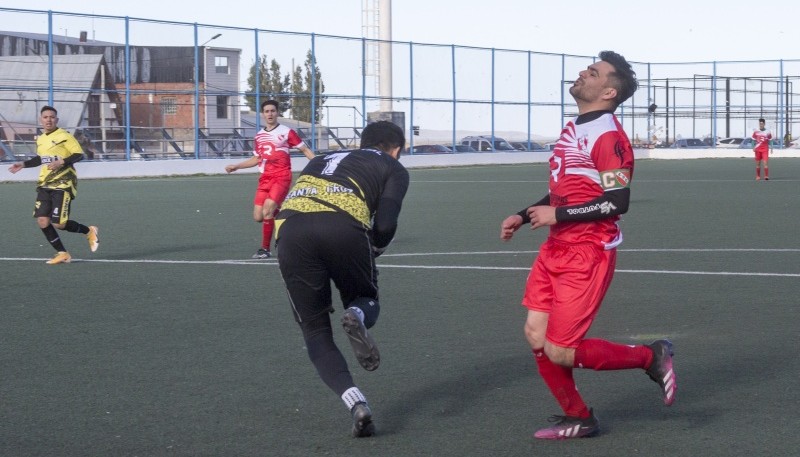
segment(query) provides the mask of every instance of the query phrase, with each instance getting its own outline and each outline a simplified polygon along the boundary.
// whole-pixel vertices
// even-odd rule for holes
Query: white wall
[[[243,159],[232,159],[167,160],[116,162],[81,162],[76,165],[80,179],[173,176],[201,174],[224,174],[225,165],[238,162]],[[401,162],[408,168],[443,167],[477,165],[504,164],[543,163],[549,159],[549,152],[519,152],[507,153],[498,152],[494,153],[469,153],[430,155],[401,155]],[[730,158],[754,158],[750,149],[719,149],[688,150],[684,149],[634,149],[636,159],[667,159]],[[12,174],[6,170],[10,162],[2,162],[0,166],[0,181],[35,181],[38,176],[38,168],[22,170],[16,174]],[[800,148],[799,149],[775,150],[770,158],[785,157],[800,157]],[[300,171],[308,161],[303,157],[292,157],[292,171]],[[235,173],[257,173],[257,168],[253,167]]]

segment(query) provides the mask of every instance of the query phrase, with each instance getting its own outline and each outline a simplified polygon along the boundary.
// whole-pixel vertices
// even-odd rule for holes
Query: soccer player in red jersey
[[[764,173],[765,180],[769,180],[769,174],[768,165],[769,155],[771,151],[770,142],[772,138],[771,131],[765,127],[765,118],[759,118],[759,128],[753,132],[752,137],[755,141],[756,145],[753,149],[755,155],[756,167],[756,181],[761,179],[760,173],[761,163],[763,163]]]
[[[530,224],[531,228],[550,227],[549,237],[543,244],[529,274],[522,303],[528,310],[524,331],[533,351],[540,374],[565,414],[552,417],[555,425],[537,431],[534,436],[543,439],[561,439],[592,436],[599,432],[599,422],[578,392],[573,377],[573,368],[601,370],[642,369],[661,387],[664,403],[669,406],[675,400],[676,380],[672,365],[672,342],[660,339],[648,345],[630,345],[585,338],[613,277],[616,259],[616,248],[623,240],[617,220],[628,210],[634,163],[632,147],[613,111],[639,88],[636,77],[629,63],[620,55],[611,51],[602,51],[599,60],[580,72],[570,91],[577,104],[579,115],[564,127],[550,159],[549,193],[538,202],[506,218],[501,224],[501,240],[508,241],[523,224]]]
[[[278,123],[278,101],[269,99],[261,104],[261,113],[265,124],[264,128],[255,135],[253,157],[237,164],[232,164],[225,167],[227,174],[240,169],[258,166],[261,174],[254,199],[253,219],[262,224],[262,245],[251,258],[264,259],[271,257],[270,246],[274,228],[274,218],[287,194],[291,185],[292,174],[289,148],[298,148],[310,161],[316,154],[307,146],[293,129]]]

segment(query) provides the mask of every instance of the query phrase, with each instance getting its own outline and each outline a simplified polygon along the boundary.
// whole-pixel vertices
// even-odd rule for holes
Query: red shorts
[[[287,178],[270,178],[260,180],[254,199],[254,205],[263,207],[265,200],[269,199],[277,203],[279,208],[286,197],[291,187],[291,175]]]
[[[755,160],[758,161],[762,161],[767,162],[769,158],[769,150],[770,149],[766,148],[763,150],[759,151],[758,149],[754,149],[755,156]]]
[[[551,343],[559,347],[574,348],[583,340],[592,323],[612,280],[616,261],[616,249],[606,250],[594,244],[570,244],[548,239],[541,246],[539,255],[534,262],[527,280],[525,292],[522,303],[528,309],[549,314],[545,338]]]

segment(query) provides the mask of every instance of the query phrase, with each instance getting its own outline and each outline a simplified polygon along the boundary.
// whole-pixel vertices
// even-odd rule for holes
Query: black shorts
[[[337,213],[307,213],[293,215],[281,223],[277,245],[280,270],[298,323],[307,322],[322,314],[333,312],[331,280],[338,289],[344,308],[358,297],[378,299],[377,270],[372,252],[370,232],[350,216]]]
[[[65,224],[69,219],[70,208],[72,199],[71,195],[68,191],[60,189],[37,188],[37,197],[33,214],[33,217],[49,217],[52,224]]]

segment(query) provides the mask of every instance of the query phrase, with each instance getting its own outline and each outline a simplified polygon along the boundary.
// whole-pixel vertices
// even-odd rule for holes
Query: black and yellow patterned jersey
[[[335,212],[347,214],[367,228],[371,228],[373,219],[380,210],[379,203],[385,199],[395,202],[398,211],[409,185],[409,173],[398,160],[383,152],[371,149],[358,149],[337,152],[315,157],[307,164],[281,206],[281,211],[277,217],[278,222],[298,213],[327,212]]]
[[[49,170],[46,166],[57,157],[65,159],[75,154],[82,154],[82,148],[73,135],[60,127],[51,132],[37,136],[37,153],[41,160],[41,165],[37,186],[42,188],[67,190],[74,199],[77,193],[77,173],[72,163],[68,164],[57,170]]]

